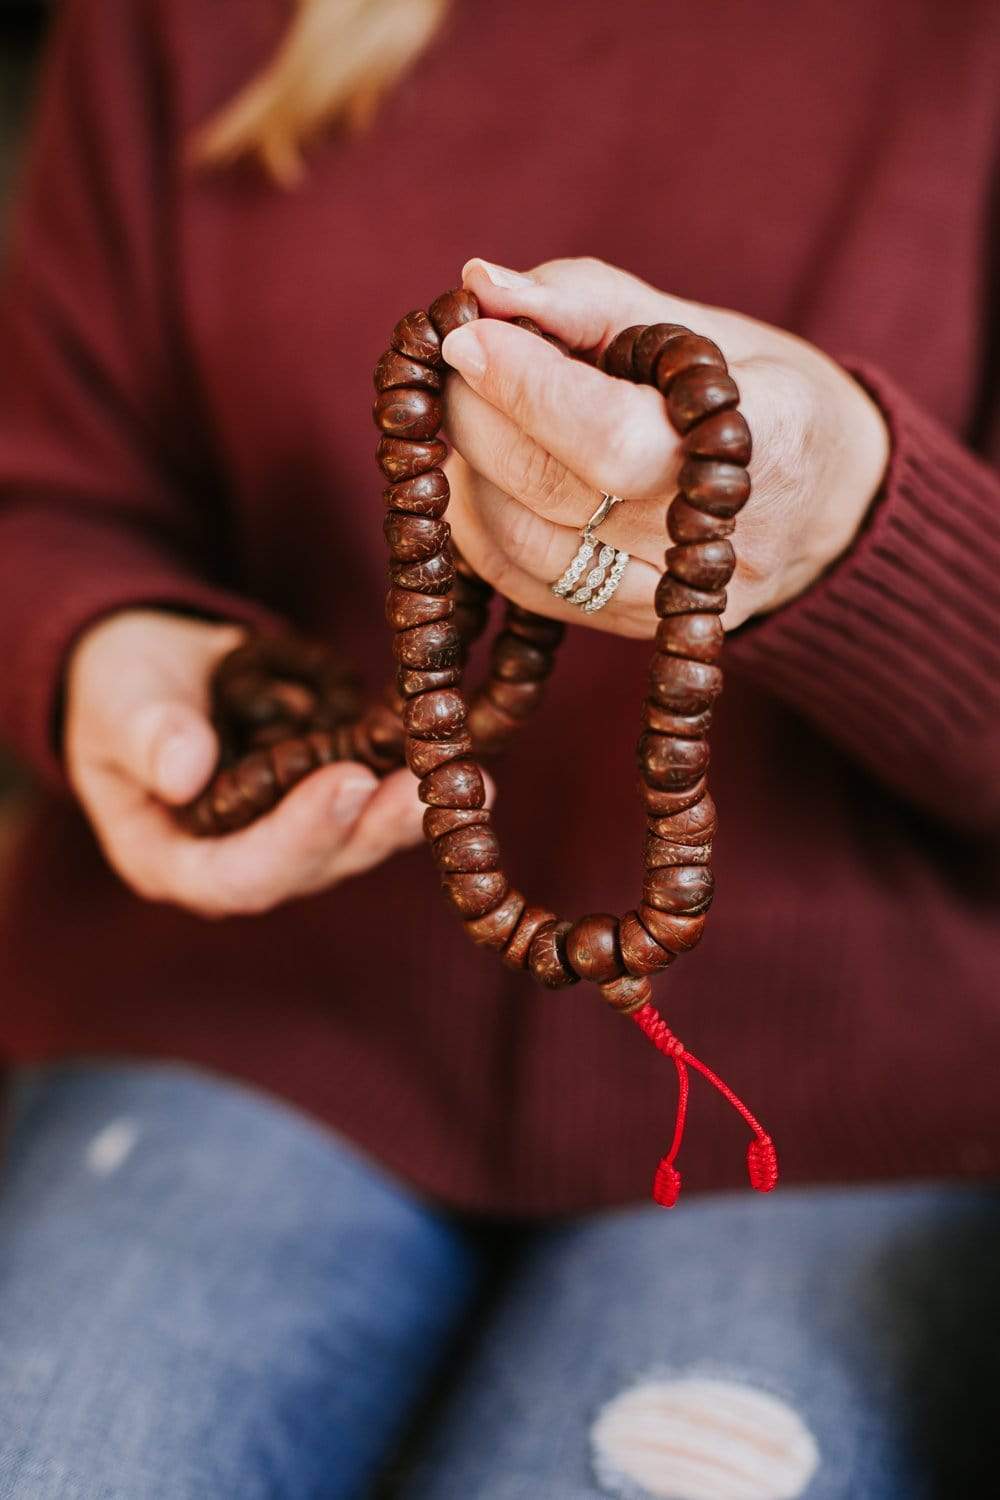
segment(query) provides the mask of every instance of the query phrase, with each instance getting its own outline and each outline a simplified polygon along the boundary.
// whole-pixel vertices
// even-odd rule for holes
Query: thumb
[[[122,737],[116,760],[144,789],[167,803],[181,805],[193,799],[208,781],[218,758],[218,739],[207,718],[189,703],[168,700],[148,702],[128,713],[121,724]]]

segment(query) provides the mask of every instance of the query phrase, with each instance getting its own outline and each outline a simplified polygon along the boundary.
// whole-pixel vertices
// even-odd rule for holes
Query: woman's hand
[[[68,667],[65,749],[68,774],[110,863],[133,890],[147,899],[170,902],[206,917],[262,912],[291,898],[312,893],[368,869],[421,837],[421,813],[414,777],[404,768],[379,782],[364,765],[349,763],[329,765],[310,775],[254,826],[218,839],[197,839],[183,832],[169,809],[189,802],[204,788],[215,766],[219,746],[208,716],[208,682],[215,665],[243,638],[240,630],[153,611],[126,611],[107,618],[89,629],[75,646]]]
[[[849,546],[881,482],[890,447],[883,416],[862,388],[832,360],[803,340],[746,316],[677,299],[602,261],[587,258],[553,260],[520,274],[475,258],[464,266],[463,282],[479,299],[484,318],[448,334],[443,357],[463,376],[447,384],[446,428],[456,450],[447,463],[453,494],[449,515],[459,546],[476,571],[512,600],[535,611],[631,636],[648,637],[655,632],[654,590],[663,568],[665,506],[676,491],[680,446],[659,392],[602,373],[590,363],[626,325],[677,322],[708,336],[722,348],[737,383],[754,440],[753,493],[737,525],[737,567],[729,589],[724,625],[731,629],[753,615],[774,609],[805,589]],[[602,490],[626,497],[599,529],[599,537],[632,554],[618,592],[605,608],[589,616],[548,590],[578,549],[579,531],[597,506]],[[528,331],[495,319],[526,315],[586,357],[572,360]]]

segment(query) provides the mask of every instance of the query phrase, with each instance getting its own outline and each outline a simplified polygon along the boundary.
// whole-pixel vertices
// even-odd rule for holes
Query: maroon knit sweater
[[[703,945],[659,980],[656,1000],[680,1035],[742,1092],[774,1133],[788,1180],[1000,1172],[996,854],[1000,807],[1000,484],[976,451],[997,453],[995,278],[988,212],[997,135],[1000,14],[994,4],[793,0],[767,5],[457,0],[445,27],[362,140],[322,142],[299,191],[281,192],[248,167],[206,177],[183,166],[185,136],[270,55],[292,10],[287,0],[73,0],[63,6],[5,287],[0,339],[0,728],[47,787],[7,884],[0,944],[0,1046],[9,1059],[118,1054],[184,1058],[258,1084],[334,1126],[419,1189],[447,1202],[492,1211],[554,1212],[643,1197],[672,1125],[674,1071],[586,987],[548,995],[471,946],[446,910],[424,848],[343,887],[262,917],[210,924],[136,898],[109,873],[63,783],[52,726],[67,649],[82,629],[115,607],[162,604],[235,619],[282,617],[332,640],[378,684],[388,675],[381,503],[369,412],[371,369],[397,316],[452,284],[473,253],[522,267],[556,256],[596,254],[680,295],[739,310],[801,333],[855,370],[887,415],[894,446],[886,486],[853,550],[800,599],[731,637],[713,743],[718,893]],[[648,644],[571,631],[543,708],[499,770],[498,820],[515,881],[564,912],[628,909],[640,880],[642,823],[632,759]],[[745,1128],[697,1078],[682,1165],[690,1188],[742,1182]]]

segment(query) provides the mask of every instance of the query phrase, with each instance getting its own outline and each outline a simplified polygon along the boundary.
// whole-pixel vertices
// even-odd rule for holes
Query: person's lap
[[[338,1138],[261,1095],[184,1068],[125,1065],[44,1069],[19,1077],[0,1183],[0,1500],[307,1500],[365,1496],[464,1323],[477,1327],[395,1473],[391,1493],[409,1500],[578,1500],[610,1494],[696,1500],[805,1495],[811,1500],[910,1500],[984,1492],[996,1458],[997,1199],[985,1191],[933,1187],[690,1198],[670,1215],[652,1206],[600,1214],[517,1235],[518,1253],[484,1323],[476,1311],[490,1262],[479,1234],[420,1202]]]

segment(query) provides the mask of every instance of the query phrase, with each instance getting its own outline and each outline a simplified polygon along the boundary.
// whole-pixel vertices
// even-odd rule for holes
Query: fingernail
[[[368,780],[357,780],[341,784],[334,796],[331,807],[332,820],[336,823],[345,826],[352,824],[358,818],[374,791],[373,783]]]
[[[483,377],[486,369],[486,360],[479,336],[470,325],[466,324],[454,330],[447,335],[442,344],[442,353],[445,360],[462,374],[474,380]]]
[[[463,275],[468,266],[477,266],[481,267],[491,282],[498,287],[513,288],[537,284],[534,278],[529,275],[515,271],[509,268],[475,257],[463,267]]]

